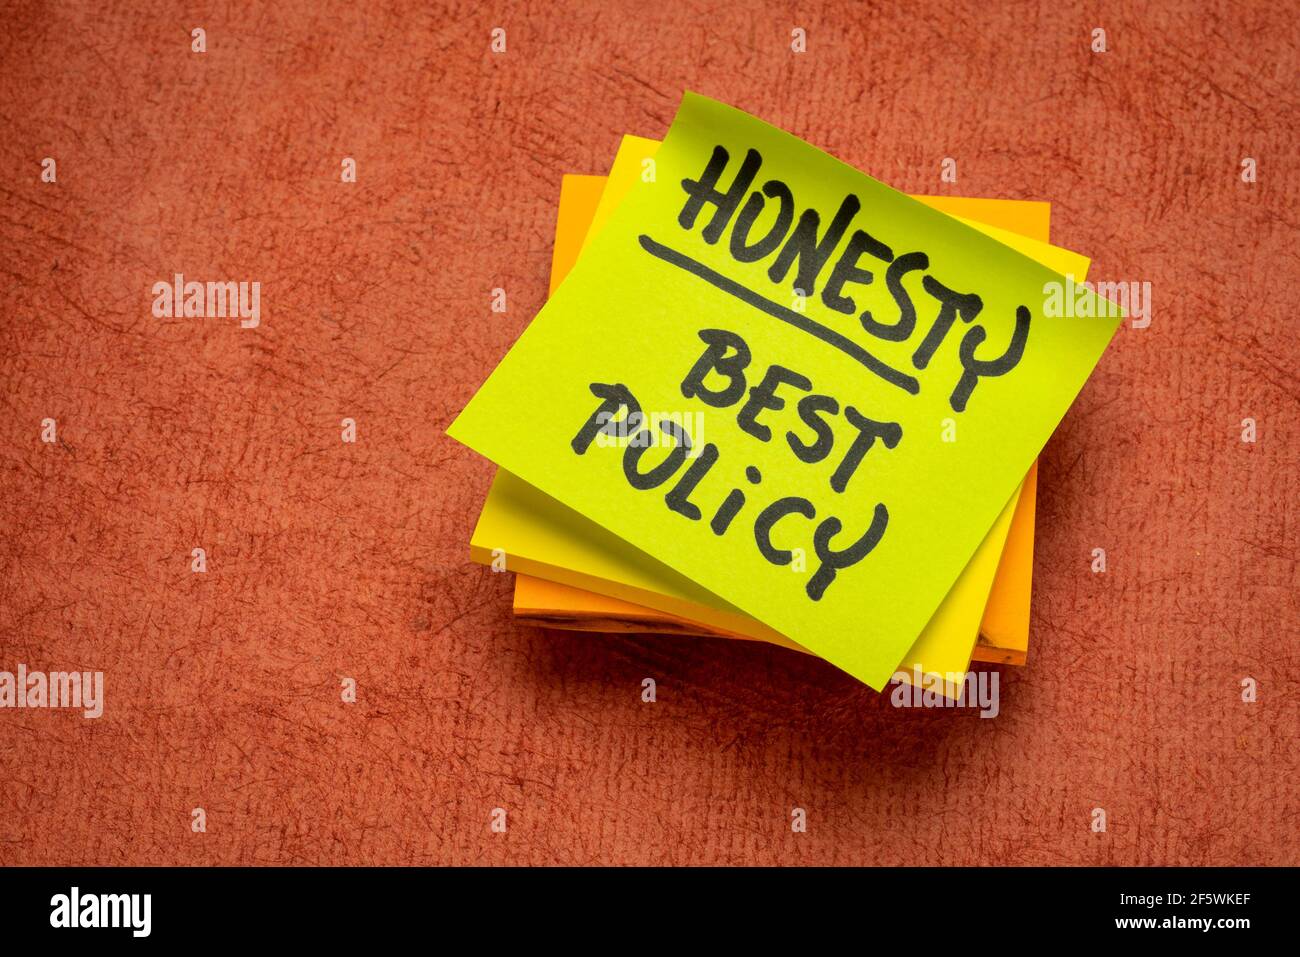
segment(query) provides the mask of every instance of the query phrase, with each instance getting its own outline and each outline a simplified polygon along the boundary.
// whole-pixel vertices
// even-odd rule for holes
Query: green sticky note
[[[724,104],[687,93],[662,148],[544,308],[448,431],[460,441],[877,690],[883,687],[984,537],[1103,352],[1121,317],[1095,300],[1058,319],[1049,305],[1064,276],[841,163],[803,141]]]

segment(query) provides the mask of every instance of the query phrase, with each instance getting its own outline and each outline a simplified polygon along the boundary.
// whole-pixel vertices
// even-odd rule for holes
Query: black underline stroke
[[[651,255],[685,270],[738,299],[809,334],[844,353],[887,382],[913,395],[919,394],[919,382],[913,377],[891,367],[842,334],[765,297],[688,256],[661,244],[642,233],[639,238],[640,245]]]

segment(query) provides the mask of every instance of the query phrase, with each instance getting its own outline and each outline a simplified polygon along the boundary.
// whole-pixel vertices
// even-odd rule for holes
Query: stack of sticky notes
[[[1091,297],[1086,258],[1048,243],[1050,206],[1040,202],[905,196],[793,136],[722,103],[687,93],[664,141],[625,136],[607,177],[566,175],[561,186],[548,302],[448,431],[499,466],[470,543],[474,560],[516,572],[515,614],[551,627],[727,636],[764,641],[819,656],[879,690],[895,673],[954,693],[973,660],[1023,664],[1028,649],[1037,456],[1098,360],[1120,320],[1114,308],[1078,308],[1066,319],[1047,307],[1072,276],[1074,295]]]

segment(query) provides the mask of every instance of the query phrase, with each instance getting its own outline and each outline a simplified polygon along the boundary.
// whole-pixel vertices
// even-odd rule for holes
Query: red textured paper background
[[[99,721],[66,712],[0,711],[0,863],[1297,863],[1297,729],[1300,725],[1297,279],[1297,19],[1274,4],[597,4],[176,4],[147,1],[122,6],[10,3],[0,17],[0,311],[0,669],[103,670],[108,702]],[[541,632],[511,623],[511,579],[470,564],[467,541],[493,469],[442,432],[544,301],[560,174],[604,171],[623,132],[662,136],[684,88],[719,97],[784,127],[905,191],[1052,200],[1055,241],[1094,257],[1094,278],[1152,283],[1151,327],[1122,329],[1042,458],[1031,658],[1025,669],[1003,668],[1001,716],[900,710],[826,665],[756,643]],[[152,317],[150,286],[180,270],[189,278],[261,281],[263,323]],[[340,184],[341,157],[357,158],[358,183]],[[508,809],[508,833],[489,832],[492,808]],[[790,53],[793,27],[807,29],[808,54]],[[1109,53],[1088,49],[1094,26],[1107,29]],[[508,313],[489,311],[492,288],[508,290]],[[958,183],[939,182],[940,161],[957,159]],[[207,549],[209,572],[190,573],[193,547]],[[495,26],[507,28],[507,54],[488,51]],[[358,443],[340,442],[341,418],[356,418]],[[808,833],[791,833],[791,808],[807,809]],[[1258,159],[1258,183],[1240,181],[1244,156]],[[191,28],[207,29],[207,53],[190,52]],[[341,677],[357,680],[357,703],[340,701]],[[1258,420],[1258,443],[1239,440],[1244,417]],[[57,184],[39,181],[45,156],[57,159]],[[44,418],[57,420],[58,444],[39,441]],[[658,703],[640,702],[644,677],[658,681]],[[1108,572],[1090,572],[1092,549],[1106,549]],[[1258,702],[1241,702],[1244,677],[1258,680]],[[1089,829],[1094,807],[1109,815],[1105,834]],[[190,830],[194,807],[206,809],[207,833]]]

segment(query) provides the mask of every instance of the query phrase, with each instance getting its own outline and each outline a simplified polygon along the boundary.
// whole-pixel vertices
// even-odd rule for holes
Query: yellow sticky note
[[[660,141],[627,134],[622,137],[603,190],[582,239],[580,251],[584,251],[609,220],[614,211],[637,182],[657,178],[657,165],[654,161],[655,154],[661,145]]]
[[[978,593],[960,578],[907,656],[903,669],[946,674],[958,671],[970,657],[989,662],[1023,664],[1027,653],[1037,468],[1031,468],[1021,490],[981,619]],[[654,175],[653,158],[661,142],[628,134],[622,138],[608,177],[566,176],[561,190],[551,275],[551,291],[564,279],[584,245],[591,240],[638,179]],[[1050,203],[962,197],[918,196],[919,201],[968,222],[1059,272],[1086,279],[1090,262],[1076,253],[1049,245]],[[520,508],[519,517],[498,514],[485,524],[504,536],[494,547],[510,555],[513,570],[556,579],[555,566],[566,562],[565,538],[579,535],[586,520],[571,512],[566,520],[544,526],[556,539],[530,540],[513,532],[532,527],[526,516],[561,505],[521,483],[516,496],[489,495],[483,512]],[[582,588],[561,584],[548,592],[540,583],[534,591],[545,598],[552,614],[563,614],[564,607],[550,607],[562,599],[573,613],[611,616],[611,604],[596,592],[632,583],[636,578],[621,562],[620,549],[604,555],[599,563],[564,569],[558,577],[584,582]],[[704,628],[740,637],[763,639],[765,630],[751,619],[710,623],[712,613],[702,607],[691,614]],[[982,553],[996,548],[998,535],[992,534],[983,541],[962,575],[979,579]],[[645,606],[623,604],[623,613],[650,623]],[[495,548],[476,545],[473,553],[487,562]],[[967,603],[961,615],[944,607],[961,599]],[[520,609],[519,592],[528,582],[521,578],[516,589],[516,612]],[[977,645],[970,651],[975,620],[979,620]],[[647,607],[664,612],[656,594]],[[779,643],[799,648],[783,638]]]
[[[516,611],[531,574],[578,584],[536,589],[553,601],[558,597],[586,617],[612,614],[619,606],[600,592],[635,593],[647,604],[623,603],[622,614],[648,620],[651,607],[670,617],[669,626],[678,630],[694,621],[709,630],[805,650],[708,595],[706,605],[691,604],[677,574],[666,568],[657,569],[658,579],[644,575],[641,563],[623,558],[632,547],[618,540],[609,541],[610,549],[591,550],[588,540],[601,534],[589,521],[522,482],[509,477],[493,485],[472,540],[472,554],[486,564],[504,552],[509,568],[520,573],[516,588]],[[1032,561],[1032,468],[1025,484],[1030,501],[1018,498],[1004,546],[999,522],[986,537],[900,666],[905,675],[960,675],[973,655],[989,661],[1022,661],[1027,641],[1028,592]],[[623,139],[603,192],[591,189],[593,177],[564,177],[557,219],[551,285],[555,289],[575,262],[581,237],[595,234],[600,207],[612,211],[608,198],[621,199],[647,168],[644,161],[656,152],[659,142],[629,135]],[[977,228],[995,226],[1045,241],[1049,225],[1049,203],[923,196],[922,201],[973,220],[984,220]],[[1083,277],[1089,262],[1068,251],[1036,243],[1026,246],[1027,253]],[[989,649],[973,651],[977,632],[992,640]],[[672,609],[690,609],[690,620],[671,614]],[[993,584],[988,583],[993,561],[997,563]],[[1004,558],[1013,549],[1014,562]]]
[[[1035,456],[1100,356],[1120,318],[1054,320],[1045,315],[1045,293],[1063,277],[1020,253],[839,163],[806,143],[715,101],[688,94],[656,158],[656,176],[635,185],[539,315],[449,431],[454,437],[741,611],[879,689],[903,659],[983,540],[999,521]]]

